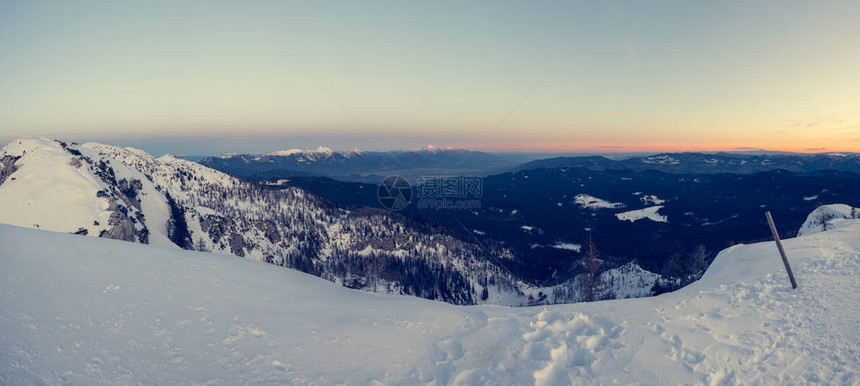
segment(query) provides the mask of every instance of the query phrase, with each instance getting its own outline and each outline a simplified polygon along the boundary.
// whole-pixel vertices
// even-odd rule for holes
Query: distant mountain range
[[[847,171],[860,173],[860,154],[852,153],[792,154],[755,154],[733,153],[694,153],[668,153],[633,157],[619,160],[615,160],[600,156],[574,157],[558,157],[531,161],[518,166],[516,170],[527,170],[543,168],[566,168],[579,167],[595,170],[626,170],[639,171],[652,170],[670,173],[687,173],[700,174],[723,173],[737,173],[744,174],[762,172],[779,169],[801,173],[828,170]]]
[[[780,169],[800,173],[828,170],[847,171],[860,173],[860,153],[842,153],[802,154],[794,153],[758,152],[697,153],[693,152],[634,155],[624,158],[595,155],[583,156],[568,156],[547,158],[543,155],[527,153],[489,153],[460,149],[377,152],[362,152],[358,150],[338,152],[322,147],[314,150],[293,149],[263,154],[229,154],[217,157],[188,157],[190,159],[217,170],[246,179],[260,181],[296,177],[326,177],[342,181],[361,182],[378,182],[391,175],[398,175],[414,180],[421,176],[449,175],[466,176],[485,176],[513,171],[547,168],[573,168],[580,167],[592,170],[625,170],[640,171],[651,170],[677,174],[754,173]]]
[[[226,173],[252,180],[266,180],[274,177],[283,178],[299,176],[322,176],[347,181],[380,181],[387,176],[396,175],[413,178],[423,175],[455,174],[460,175],[480,176],[505,171],[521,163],[529,160],[531,156],[524,154],[487,153],[460,149],[432,149],[411,151],[367,152],[356,150],[337,152],[324,147],[313,150],[290,149],[260,155],[254,154],[229,154],[217,157],[206,157],[196,161],[201,164]]]
[[[763,213],[768,210],[772,212],[782,235],[790,236],[797,232],[809,213],[820,205],[843,202],[858,206],[860,202],[860,175],[851,172],[821,171],[810,173],[796,173],[778,170],[747,174],[675,174],[653,171],[609,170],[591,170],[583,168],[540,168],[484,177],[480,208],[468,210],[436,210],[419,208],[416,201],[402,212],[473,234],[476,238],[502,241],[518,259],[512,269],[533,281],[549,281],[575,274],[571,260],[581,257],[590,236],[600,251],[602,258],[620,265],[633,260],[649,271],[670,274],[673,255],[686,257],[700,245],[713,252],[734,244],[766,240],[771,236]],[[318,177],[298,177],[281,182],[283,186],[299,187],[346,206],[379,206],[376,194],[376,184],[350,183]]]
[[[480,210],[427,210],[411,205],[402,212],[465,233],[461,236],[501,241],[517,257],[506,266],[531,282],[550,283],[582,273],[570,257],[582,257],[581,248],[591,234],[606,259],[618,265],[634,260],[650,271],[670,273],[667,265],[675,254],[688,254],[700,245],[713,252],[733,243],[763,240],[769,236],[762,212],[772,210],[784,234],[795,233],[809,212],[819,205],[837,202],[860,203],[860,163],[860,154],[832,153],[806,155],[770,152],[706,153],[670,153],[615,159],[599,156],[558,157],[511,165],[512,159],[503,155],[460,150],[435,152],[375,153],[339,153],[321,149],[314,151],[289,151],[261,156],[233,155],[201,161],[213,168],[273,185],[300,187],[348,207],[379,206],[376,187],[385,175],[400,174],[416,185],[420,175],[460,176],[465,164],[473,168],[465,175],[484,175]],[[391,166],[391,158],[398,158],[397,167]],[[488,173],[505,167],[507,172]],[[343,178],[349,172],[354,178]]]

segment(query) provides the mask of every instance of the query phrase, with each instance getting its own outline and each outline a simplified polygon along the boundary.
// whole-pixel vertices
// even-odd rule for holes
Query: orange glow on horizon
[[[657,143],[623,144],[583,143],[559,142],[552,142],[550,143],[512,143],[490,144],[475,144],[465,147],[477,150],[495,152],[535,152],[558,153],[641,153],[684,152],[731,152],[754,151],[772,151],[811,154],[820,153],[860,153],[860,142],[855,142],[848,146],[844,144],[837,146],[821,146],[786,143],[781,145],[741,144],[711,143],[707,144],[697,143]]]

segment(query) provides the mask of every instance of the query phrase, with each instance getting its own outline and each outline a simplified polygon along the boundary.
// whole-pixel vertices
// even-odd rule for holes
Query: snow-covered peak
[[[316,150],[304,149],[300,149],[296,148],[292,149],[276,151],[265,154],[268,156],[290,156],[298,154],[307,155],[330,155],[335,154],[333,150],[327,147],[319,146]]]
[[[98,233],[105,229],[110,217],[109,200],[96,194],[106,186],[102,181],[87,170],[81,170],[81,163],[57,141],[44,138],[29,138],[15,139],[0,150],[0,223],[65,232]]]
[[[344,156],[346,157],[350,157],[363,155],[362,151],[356,148],[353,148],[343,153]]]
[[[22,137],[9,142],[0,151],[0,156],[6,155],[15,156],[21,156],[29,152],[48,149],[52,149],[56,151],[63,151],[60,142],[48,138],[38,137]]]
[[[423,148],[419,150],[421,151],[433,153],[451,151],[458,150],[452,147],[440,147],[430,144],[428,144]]]
[[[173,192],[174,199],[187,200],[210,185],[229,187],[237,183],[235,178],[193,162],[167,155],[156,159],[140,149],[95,143],[76,144],[43,138],[28,137],[14,140],[0,150],[0,223],[5,223],[48,230],[114,238],[175,247],[168,237],[169,204],[164,192]],[[194,176],[187,179],[181,176]]]
[[[265,155],[272,156],[289,156],[302,153],[309,150],[299,149],[295,149],[281,150],[268,153]]]

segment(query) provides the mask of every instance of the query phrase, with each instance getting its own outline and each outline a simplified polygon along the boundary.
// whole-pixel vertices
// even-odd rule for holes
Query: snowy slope
[[[784,241],[800,287],[792,291],[773,243],[736,246],[722,252],[700,281],[673,293],[651,298],[529,308],[490,306],[457,306],[411,298],[352,291],[301,273],[243,259],[0,225],[0,384],[189,383],[332,383],[531,384],[635,383],[646,384],[793,384],[808,383],[857,384],[860,380],[860,298],[860,221],[848,220],[835,223],[837,229]]]

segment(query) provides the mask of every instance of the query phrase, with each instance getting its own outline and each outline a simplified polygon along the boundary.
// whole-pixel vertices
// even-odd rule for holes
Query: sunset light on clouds
[[[211,153],[242,146],[244,151],[323,145],[339,149],[407,149],[429,144],[497,151],[579,152],[624,152],[759,149],[794,151],[860,151],[860,2],[735,2],[408,2],[38,2],[1,0],[0,5],[0,143],[19,136],[40,135],[73,139],[113,138],[122,143],[160,149],[157,141],[183,143],[182,138],[213,138],[207,141],[188,141],[179,151]]]

